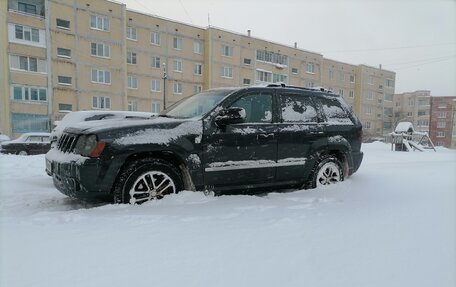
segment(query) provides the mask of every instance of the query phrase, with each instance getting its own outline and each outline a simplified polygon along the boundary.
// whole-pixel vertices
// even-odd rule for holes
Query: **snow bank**
[[[261,196],[233,196],[211,197],[201,193],[185,192],[139,206],[86,204],[66,197],[53,188],[51,179],[44,172],[44,156],[18,156],[0,155],[0,286],[98,286],[300,286],[374,286],[453,287],[456,283],[456,223],[456,152],[440,148],[438,152],[408,153],[390,152],[390,145],[377,143],[363,145],[365,158],[358,172],[343,183],[318,190],[272,193]]]

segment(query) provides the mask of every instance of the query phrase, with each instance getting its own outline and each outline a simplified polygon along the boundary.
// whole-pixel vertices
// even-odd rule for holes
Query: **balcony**
[[[40,18],[42,19],[45,18],[45,0],[8,0],[8,11],[13,13]]]

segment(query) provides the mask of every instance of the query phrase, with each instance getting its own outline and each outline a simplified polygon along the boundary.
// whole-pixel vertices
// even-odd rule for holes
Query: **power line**
[[[456,42],[450,42],[448,43],[442,43],[434,44],[420,45],[408,46],[394,47],[380,48],[364,49],[344,50],[323,51],[321,52],[326,53],[344,53],[365,52],[371,52],[380,51],[395,50],[408,49],[412,49],[428,47],[443,46],[456,45]]]

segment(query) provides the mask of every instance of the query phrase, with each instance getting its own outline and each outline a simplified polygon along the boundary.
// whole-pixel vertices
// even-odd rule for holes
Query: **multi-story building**
[[[289,46],[253,37],[250,31],[246,33],[236,33],[213,27],[203,28],[127,9],[125,4],[104,0],[87,0],[83,2],[70,0],[9,0],[0,2],[3,23],[0,27],[1,46],[0,57],[0,90],[0,130],[14,137],[26,131],[48,131],[54,122],[60,119],[69,111],[99,109],[146,111],[158,112],[173,103],[200,90],[218,87],[279,83],[308,87],[324,87],[343,96],[359,116],[365,128],[365,134],[370,137],[380,137],[391,129],[393,121],[393,101],[395,73],[378,68],[344,63],[324,58],[322,54],[298,48],[297,44]]]
[[[425,132],[429,133],[430,116],[431,102],[431,96],[430,91],[424,90],[410,92],[399,94],[394,94],[394,126],[399,122],[403,121],[407,121],[412,123],[416,131]]]
[[[438,146],[451,147],[454,130],[453,128],[454,124],[454,108],[456,100],[456,97],[432,97],[431,102],[430,133],[430,137],[434,144]]]

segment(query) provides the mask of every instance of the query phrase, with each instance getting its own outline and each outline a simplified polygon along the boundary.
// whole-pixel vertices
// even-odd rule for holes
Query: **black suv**
[[[109,198],[118,203],[140,203],[183,190],[212,191],[216,194],[251,193],[288,188],[308,188],[335,183],[354,173],[360,165],[363,155],[361,151],[362,127],[358,119],[341,97],[326,91],[279,85],[270,85],[266,87],[225,88],[209,90],[181,100],[155,118],[144,120],[87,122],[66,128],[55,149],[51,150],[46,156],[47,170],[53,174],[54,184],[62,193],[72,197],[85,198]]]

